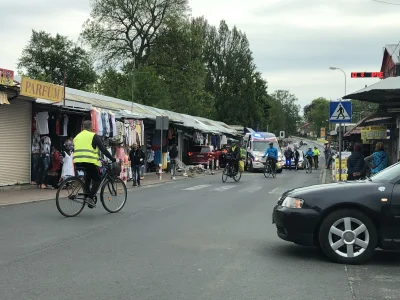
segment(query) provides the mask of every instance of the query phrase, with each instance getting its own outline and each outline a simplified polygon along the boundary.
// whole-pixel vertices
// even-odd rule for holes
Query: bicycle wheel
[[[222,181],[224,184],[227,180],[228,176],[229,169],[228,171],[229,165],[226,165],[222,173]]]
[[[309,162],[306,162],[305,167],[306,174],[307,173],[309,173]]]
[[[271,172],[270,173],[270,168],[269,164],[268,164],[264,166],[263,172],[265,177],[267,178],[269,177]]]
[[[63,181],[60,185],[57,191],[56,196],[56,205],[58,210],[63,216],[68,217],[74,217],[78,215],[83,209],[85,205],[85,201],[84,199],[85,195],[84,190],[84,185],[83,181],[76,177],[72,177]],[[68,211],[68,207],[72,207],[72,209]],[[64,206],[68,206],[65,209]]]
[[[239,172],[236,172],[235,176],[233,176],[234,181],[237,182],[241,179],[242,173],[238,171]]]
[[[119,178],[113,178],[112,180],[108,179],[102,186],[100,194],[100,198],[103,206],[108,213],[116,213],[120,211],[125,205],[127,200],[127,189],[125,183]]]
[[[276,169],[274,169],[271,167],[270,166],[271,170],[271,174],[274,179],[276,176]]]

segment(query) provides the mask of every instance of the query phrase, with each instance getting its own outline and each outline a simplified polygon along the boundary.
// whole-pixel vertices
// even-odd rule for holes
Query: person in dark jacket
[[[355,144],[353,150],[354,150],[347,160],[348,177],[347,178],[348,181],[355,180],[357,180],[365,176],[366,169],[366,165],[364,160],[364,156],[362,153],[361,145],[359,144]]]
[[[178,156],[178,151],[177,146],[178,145],[174,144],[173,145],[169,152],[170,162],[171,178],[174,179],[175,179],[176,165],[176,160]]]
[[[298,169],[298,165],[300,157],[300,154],[297,148],[294,148],[294,152],[295,168],[296,172]]]
[[[286,165],[289,170],[290,172],[291,170],[291,160],[293,157],[293,152],[290,147],[288,147],[284,154],[286,159]]]
[[[139,148],[137,144],[132,145],[132,149],[129,154],[129,160],[131,161],[131,165],[133,180],[133,186],[140,186],[141,170],[141,166],[144,164],[145,156],[144,152]]]

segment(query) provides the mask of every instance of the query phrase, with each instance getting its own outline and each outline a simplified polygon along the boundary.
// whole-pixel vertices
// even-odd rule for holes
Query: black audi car
[[[344,182],[317,185],[293,189],[285,192],[279,199],[273,211],[273,222],[276,226],[278,236],[282,239],[301,245],[320,247],[323,253],[332,260],[340,263],[351,264],[358,264],[370,259],[376,248],[395,250],[400,250],[400,162],[389,167],[370,178],[362,181]]]

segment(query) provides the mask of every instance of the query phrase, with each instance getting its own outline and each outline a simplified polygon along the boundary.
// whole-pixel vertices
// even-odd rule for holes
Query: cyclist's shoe
[[[94,199],[90,198],[88,198],[87,197],[86,202],[89,208],[93,209],[96,205],[95,204]]]

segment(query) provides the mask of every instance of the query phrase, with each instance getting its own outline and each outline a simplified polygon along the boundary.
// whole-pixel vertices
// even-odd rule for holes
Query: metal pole
[[[163,117],[162,115],[161,130],[160,143],[161,159],[161,169],[160,171],[162,175],[163,169],[163,150],[162,152],[163,144],[163,125],[164,127],[163,121]]]
[[[132,100],[131,109],[131,113],[133,113],[134,101],[134,97],[135,81],[135,76],[134,78],[135,72],[134,73],[135,69],[135,57],[133,61],[132,74],[132,98],[131,102]]]
[[[64,90],[63,94],[64,92],[63,99],[63,105],[65,108],[65,102],[66,98],[65,100],[66,96],[66,90],[65,92],[66,88],[66,70],[64,73],[64,77],[63,84]]]
[[[342,157],[341,159],[342,151],[342,123],[339,123],[339,181],[342,181]],[[345,90],[344,91],[344,95],[346,95],[346,74],[343,70],[338,68],[340,70],[343,72],[345,81],[345,87],[344,85]]]

